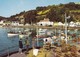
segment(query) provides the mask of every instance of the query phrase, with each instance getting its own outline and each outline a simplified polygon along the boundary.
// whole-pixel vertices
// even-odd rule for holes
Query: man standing
[[[27,37],[25,42],[26,46],[26,50],[28,54],[28,52],[30,43],[29,42],[28,38]]]
[[[23,54],[22,53],[22,47],[23,49],[22,39],[20,39],[19,42],[19,53]]]

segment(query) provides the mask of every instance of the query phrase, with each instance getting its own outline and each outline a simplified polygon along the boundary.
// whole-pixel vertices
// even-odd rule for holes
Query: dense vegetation
[[[18,14],[11,16],[6,20],[11,21],[19,21],[19,22],[26,24],[27,23],[31,23],[29,24],[39,22],[41,20],[45,18],[49,18],[51,20],[49,21],[58,22],[64,22],[64,16],[66,12],[67,16],[71,16],[71,17],[68,21],[68,22],[73,21],[79,21],[80,23],[80,4],[76,4],[73,2],[71,2],[67,4],[51,5],[43,7],[42,6],[40,7],[36,7],[36,9],[34,10],[24,11]],[[21,19],[24,19],[24,21],[22,22],[21,21]],[[18,18],[21,16],[23,16],[23,18]],[[1,18],[0,16],[0,19],[4,19],[5,18]],[[16,17],[17,17],[17,18],[16,19]]]

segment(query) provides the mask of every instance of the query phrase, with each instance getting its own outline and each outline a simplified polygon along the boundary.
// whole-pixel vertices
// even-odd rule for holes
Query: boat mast
[[[65,15],[65,31],[66,41],[66,45],[67,43],[67,23],[66,12]]]

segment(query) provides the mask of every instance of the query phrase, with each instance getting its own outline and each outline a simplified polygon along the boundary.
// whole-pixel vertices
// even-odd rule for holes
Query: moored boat
[[[12,37],[20,35],[18,34],[12,33],[8,33],[8,37]]]

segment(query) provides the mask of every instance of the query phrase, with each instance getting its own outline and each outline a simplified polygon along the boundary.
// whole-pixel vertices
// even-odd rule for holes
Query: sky
[[[36,9],[36,7],[41,6],[45,6],[57,4],[63,3],[63,4],[71,2],[80,2],[80,0],[0,0],[0,16],[7,17],[11,17],[9,16],[17,14],[23,11],[28,11],[34,9]]]

